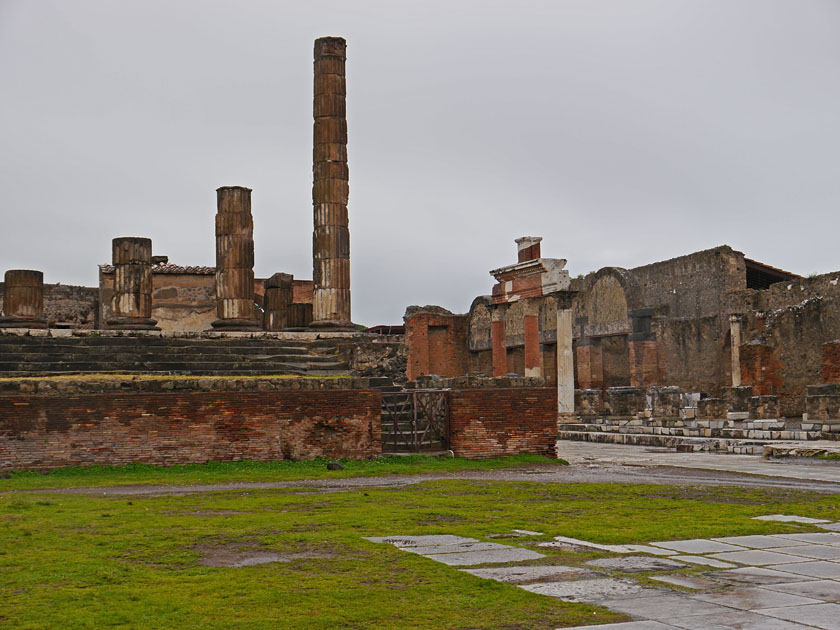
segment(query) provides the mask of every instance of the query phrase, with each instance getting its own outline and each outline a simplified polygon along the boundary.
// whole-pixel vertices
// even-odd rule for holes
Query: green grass
[[[536,547],[536,543],[558,534],[607,543],[626,543],[685,538],[811,530],[797,525],[750,520],[753,515],[784,513],[840,520],[840,497],[786,490],[606,484],[560,484],[458,480],[439,480],[398,488],[363,488],[329,493],[309,487],[200,493],[181,496],[134,496],[0,493],[0,628],[220,628],[485,629],[534,630],[626,619],[603,608],[555,600],[500,583],[483,580],[431,560],[362,539],[366,536],[452,533],[490,541],[489,536],[517,528],[544,532],[544,536],[502,541],[541,550],[549,556],[541,562],[574,565],[605,554],[563,552]],[[239,568],[203,566],[204,559],[223,553],[303,554],[289,561]],[[112,483],[121,473],[111,472]]]
[[[290,481],[308,479],[340,478],[392,474],[412,474],[430,472],[452,472],[468,470],[484,470],[505,468],[530,464],[565,465],[565,461],[535,455],[524,454],[510,457],[475,460],[461,458],[431,457],[420,455],[383,457],[370,460],[339,460],[345,468],[340,471],[327,471],[327,458],[296,462],[292,461],[260,462],[250,461],[180,465],[165,467],[141,464],[133,464],[122,466],[102,466],[68,467],[45,472],[20,471],[8,473],[9,479],[0,479],[0,491],[88,486],[95,487],[114,485],[153,484],[208,484],[213,483]]]

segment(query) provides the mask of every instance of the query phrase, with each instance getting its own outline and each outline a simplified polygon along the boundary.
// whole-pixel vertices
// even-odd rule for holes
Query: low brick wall
[[[50,469],[69,465],[142,463],[169,465],[212,461],[308,459],[320,456],[363,458],[372,457],[381,453],[380,392],[368,390],[333,390],[318,391],[281,390],[273,391],[199,391],[162,393],[140,392],[62,396],[0,395],[0,469]]]
[[[556,442],[558,433],[557,416],[557,392],[555,388],[534,387],[520,388],[492,388],[453,390],[449,392],[450,418],[450,444],[457,457],[481,458],[511,455],[522,453],[533,453],[556,457]]]

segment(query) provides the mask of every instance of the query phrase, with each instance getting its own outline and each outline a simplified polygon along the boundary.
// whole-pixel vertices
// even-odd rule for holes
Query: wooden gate
[[[382,432],[382,452],[422,452],[448,450],[449,446],[449,414],[447,390],[407,390],[409,391],[383,393],[381,422]]]

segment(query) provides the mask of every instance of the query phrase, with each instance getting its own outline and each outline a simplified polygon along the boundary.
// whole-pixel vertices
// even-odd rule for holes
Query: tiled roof
[[[209,266],[184,266],[166,263],[167,264],[160,264],[152,265],[152,272],[163,274],[184,274],[207,275],[211,275],[215,273],[215,267]],[[114,266],[109,264],[102,264],[98,266],[102,273],[114,273]]]

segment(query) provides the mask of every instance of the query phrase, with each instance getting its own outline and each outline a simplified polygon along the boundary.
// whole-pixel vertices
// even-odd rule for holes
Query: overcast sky
[[[565,258],[573,276],[607,266],[637,266],[725,243],[769,264],[803,274],[840,270],[840,3],[836,0],[475,0],[264,2],[145,0],[0,0],[0,268],[41,268],[47,282],[96,286],[96,264],[110,261],[110,240],[117,236],[147,236],[175,264],[214,265],[215,188],[225,184],[252,187],[257,277],[283,271],[311,279],[312,46],[316,36],[347,37],[351,258],[354,321],[367,324],[398,323],[408,304],[436,304],[464,313],[475,295],[490,293],[489,270],[515,261],[515,236],[543,235],[543,256]]]

